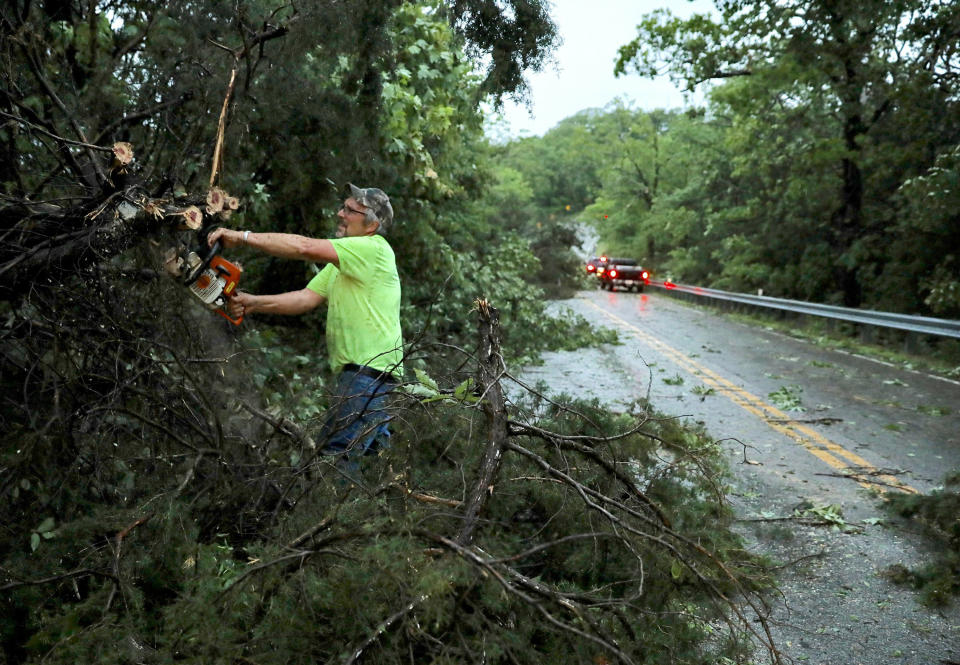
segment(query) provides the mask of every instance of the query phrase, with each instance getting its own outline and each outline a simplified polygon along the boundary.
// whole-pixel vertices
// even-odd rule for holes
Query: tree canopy
[[[809,295],[831,299],[835,289],[842,303],[851,306],[894,295],[882,284],[895,271],[886,240],[897,216],[899,187],[932,166],[937,155],[950,150],[960,141],[956,122],[957,86],[957,12],[950,3],[876,1],[870,2],[718,2],[719,21],[699,14],[683,21],[662,10],[649,16],[639,26],[637,39],[621,48],[616,72],[635,71],[647,77],[664,71],[690,88],[711,81],[726,81],[713,90],[714,114],[732,121],[731,137],[741,134],[749,144],[744,152],[730,145],[732,155],[743,152],[741,171],[764,180],[741,188],[754,194],[750,215],[787,228],[783,234],[803,237],[811,260],[797,270],[825,269],[830,283],[816,286]],[[795,196],[824,202],[824,209],[803,210],[803,216],[793,215]],[[914,277],[914,289],[931,275]],[[802,278],[797,273],[787,280],[795,284]],[[906,300],[898,298],[897,307],[907,306]],[[815,255],[829,253],[825,262]]]

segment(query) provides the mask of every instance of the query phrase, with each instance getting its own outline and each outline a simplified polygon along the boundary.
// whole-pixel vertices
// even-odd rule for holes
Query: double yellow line
[[[810,453],[831,467],[854,479],[862,486],[873,489],[893,488],[908,493],[919,493],[916,489],[899,481],[896,477],[882,473],[865,459],[823,436],[818,432],[796,421],[785,413],[666,344],[623,319],[588,300],[583,300],[620,325],[632,331],[642,341],[671,359],[678,365],[699,378],[708,386],[726,395],[737,405],[759,418],[771,428],[799,444]]]

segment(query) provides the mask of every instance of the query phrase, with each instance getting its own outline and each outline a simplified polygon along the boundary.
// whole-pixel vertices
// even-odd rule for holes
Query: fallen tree
[[[447,391],[425,375],[396,406],[396,445],[381,456],[366,460],[358,476],[346,479],[300,428],[249,409],[221,415],[207,432],[195,421],[196,435],[186,438],[137,410],[115,407],[108,413],[119,440],[83,437],[90,425],[78,427],[79,470],[40,480],[23,465],[14,468],[19,504],[44,505],[42,522],[20,518],[6,538],[3,563],[4,647],[11,662],[159,662],[175,658],[211,662],[303,663],[322,662],[541,662],[546,658],[592,662],[708,663],[747,660],[765,643],[770,662],[780,661],[765,624],[763,570],[728,528],[732,517],[719,489],[723,457],[715,443],[645,409],[632,416],[614,416],[595,406],[529,393],[533,401],[508,405],[501,383],[510,380],[500,352],[496,309],[481,300],[475,372]],[[231,374],[240,370],[235,363],[214,364]],[[199,384],[199,373],[184,372]]]

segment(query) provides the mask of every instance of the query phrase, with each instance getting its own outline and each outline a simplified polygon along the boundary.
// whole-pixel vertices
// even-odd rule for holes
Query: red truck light
[[[586,270],[588,273],[593,272],[596,270],[596,266],[592,264],[589,264],[586,266]]]
[[[649,274],[647,271],[643,271],[642,274],[642,278],[645,280],[649,278]]]
[[[616,278],[618,274],[618,271],[615,269],[611,269],[609,272],[609,276],[612,278]]]

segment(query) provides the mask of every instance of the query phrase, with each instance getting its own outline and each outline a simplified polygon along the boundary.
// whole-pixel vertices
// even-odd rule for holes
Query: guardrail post
[[[903,349],[906,353],[913,354],[917,354],[920,352],[921,340],[920,334],[911,332],[907,332],[904,337]]]

